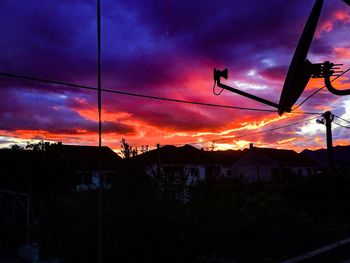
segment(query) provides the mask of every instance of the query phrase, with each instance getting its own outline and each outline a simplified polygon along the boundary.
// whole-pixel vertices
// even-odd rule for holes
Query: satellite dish
[[[279,103],[278,113],[281,115],[285,112],[290,112],[292,107],[298,99],[304,90],[312,74],[312,70],[309,68],[312,67],[312,63],[306,59],[307,55],[309,49],[316,29],[323,4],[324,0],[316,0],[310,15],[306,23],[300,39],[291,62],[284,84],[281,95]]]
[[[227,69],[221,71],[214,68],[214,88],[216,83],[217,86],[227,90],[276,108],[281,116],[285,112],[291,112],[291,108],[299,98],[304,90],[310,78],[330,77],[334,72],[332,68],[334,64],[329,64],[330,66],[321,63],[313,64],[308,60],[306,58],[313,39],[314,34],[318,23],[324,0],[316,0],[316,1],[308,18],[294,54],[284,83],[279,102],[278,104],[254,95],[242,91],[226,85],[220,82],[221,77],[227,79],[228,75]],[[350,0],[343,0],[348,4]]]

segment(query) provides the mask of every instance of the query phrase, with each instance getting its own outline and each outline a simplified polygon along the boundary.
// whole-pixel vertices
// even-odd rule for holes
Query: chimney
[[[250,150],[254,148],[254,146],[252,142],[251,144],[250,142],[249,147]]]

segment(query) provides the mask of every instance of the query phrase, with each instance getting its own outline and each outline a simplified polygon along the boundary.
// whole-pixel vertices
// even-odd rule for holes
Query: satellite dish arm
[[[231,92],[233,92],[245,97],[246,97],[259,102],[273,107],[278,109],[279,107],[279,105],[278,104],[262,98],[245,92],[226,85],[221,83],[220,80],[221,77],[224,77],[226,80],[228,77],[228,70],[226,69],[222,71],[215,69],[214,70],[214,80],[216,83],[218,87],[222,88]]]
[[[323,63],[323,72],[325,84],[328,90],[332,93],[336,95],[341,96],[350,95],[350,89],[343,90],[339,90],[334,87],[331,82],[330,77],[333,75],[334,71],[332,68],[333,68],[334,64],[329,62],[330,61],[327,61]]]

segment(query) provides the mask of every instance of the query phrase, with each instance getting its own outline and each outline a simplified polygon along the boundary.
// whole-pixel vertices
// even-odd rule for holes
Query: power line
[[[224,105],[218,104],[208,103],[193,101],[182,100],[169,98],[156,96],[146,95],[134,93],[115,90],[105,89],[102,88],[101,91],[104,92],[117,94],[151,99],[167,101],[190,104],[205,106],[214,107],[233,109],[242,110],[252,111],[267,112],[271,112],[275,113],[276,111],[274,110],[254,108],[234,106]],[[8,77],[43,82],[53,84],[66,86],[70,87],[91,90],[95,91],[99,89],[89,86],[71,83],[40,78],[31,76],[27,76],[15,74],[10,73],[0,72],[0,75]],[[317,113],[312,113],[296,112],[296,114],[319,114]]]
[[[350,121],[349,121],[345,119],[340,117],[341,116],[334,115],[334,117],[335,117],[350,124]]]
[[[333,123],[341,127],[345,128],[350,129],[350,126],[345,126],[336,122],[333,120]]]
[[[297,109],[301,106],[308,100],[320,91],[326,87],[326,85],[322,86],[322,87],[318,89],[307,97],[292,110],[293,111]],[[333,82],[345,74],[350,70],[350,68],[349,68],[337,76],[333,79],[330,81]]]
[[[285,112],[288,114],[292,114],[307,115],[322,115],[322,113],[318,112],[305,112],[301,111],[299,112],[295,112],[291,111],[293,112]]]
[[[236,136],[232,137],[228,137],[220,139],[212,140],[212,142],[225,141],[225,140],[234,139],[245,137],[249,136],[254,135],[260,134],[277,130],[289,127],[295,125],[305,122],[313,120],[318,118],[320,116],[316,116],[318,117],[311,118],[296,122],[281,126],[265,130],[258,132],[250,133]]]
[[[104,89],[102,87],[101,91],[104,92],[117,94],[129,96],[139,97],[149,99],[159,100],[180,103],[190,104],[203,106],[223,108],[231,109],[252,111],[261,112],[267,112],[276,113],[276,110],[263,109],[246,107],[234,106],[218,104],[208,103],[193,101],[182,100],[156,96],[139,94],[135,93],[120,91],[116,90]],[[30,76],[26,76],[22,75],[3,72],[0,72],[0,76],[3,76],[13,78],[29,80],[41,82],[58,85],[61,85],[75,88],[91,90],[95,91],[98,90],[97,88],[90,86],[65,82],[53,80],[46,79]],[[319,115],[322,113],[310,112],[289,112],[293,114],[312,115]]]
[[[20,79],[29,80],[47,83],[59,85],[67,86],[75,88],[87,89],[96,91],[97,89],[97,88],[89,86],[71,83],[64,82],[60,81],[45,79],[31,76],[27,76],[16,74],[8,73],[4,72],[0,72],[0,75],[3,76],[7,77]]]

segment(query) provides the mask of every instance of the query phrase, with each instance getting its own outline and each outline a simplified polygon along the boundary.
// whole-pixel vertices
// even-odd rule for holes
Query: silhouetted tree
[[[121,149],[122,156],[124,159],[128,159],[137,155],[138,154],[138,150],[137,147],[134,148],[128,144],[124,138],[122,138],[121,143],[122,151]]]
[[[210,151],[214,151],[216,147],[215,142],[212,142],[210,145]]]
[[[131,152],[132,156],[133,157],[137,155],[138,154],[138,150],[136,146],[135,148],[133,148]]]
[[[23,150],[24,148],[24,147],[17,144],[14,144],[10,146],[10,149],[13,150]]]
[[[42,140],[36,143],[32,141],[28,141],[26,146],[25,148],[30,150],[37,151],[44,151],[48,149],[51,144],[50,142],[46,142]]]
[[[149,151],[149,145],[142,145],[141,148],[141,153],[145,153]]]

